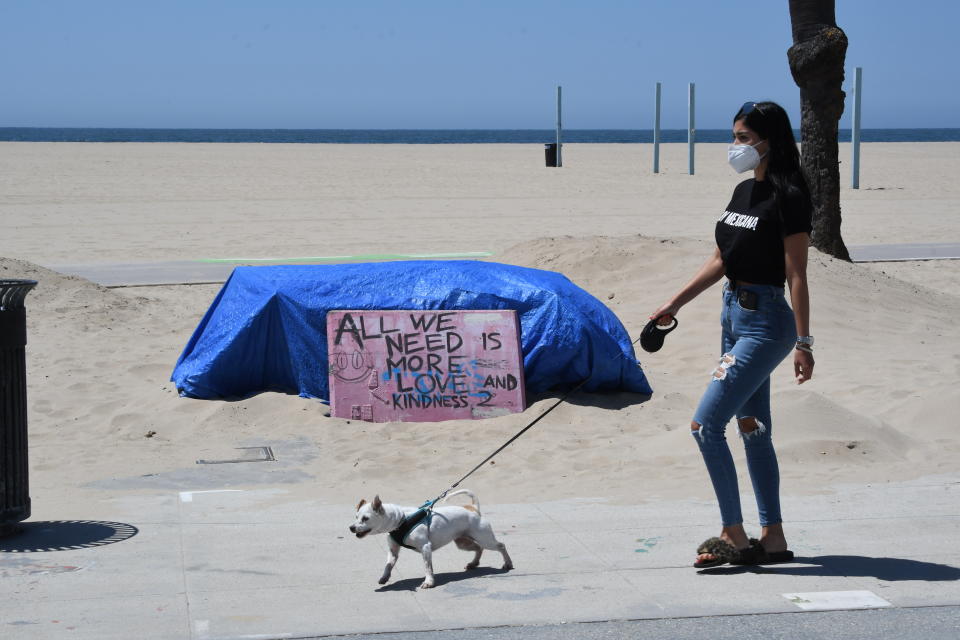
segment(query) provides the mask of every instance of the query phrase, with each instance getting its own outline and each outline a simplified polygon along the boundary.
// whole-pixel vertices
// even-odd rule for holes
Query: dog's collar
[[[405,539],[413,529],[425,520],[428,527],[431,515],[432,515],[432,510],[426,507],[422,507],[404,518],[398,527],[389,533],[389,536],[399,545],[406,548],[416,550],[415,548],[405,543]]]

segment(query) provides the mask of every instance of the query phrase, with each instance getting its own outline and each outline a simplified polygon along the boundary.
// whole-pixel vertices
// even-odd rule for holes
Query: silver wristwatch
[[[796,340],[797,344],[801,344],[812,348],[814,344],[814,336],[798,336]]]

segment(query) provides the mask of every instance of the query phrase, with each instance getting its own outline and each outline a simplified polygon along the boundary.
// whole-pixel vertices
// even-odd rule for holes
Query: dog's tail
[[[442,502],[446,502],[446,500],[456,495],[465,494],[469,496],[471,500],[473,506],[478,514],[480,514],[480,506],[479,501],[475,494],[471,491],[466,489],[462,489],[457,491],[456,491],[449,494],[443,498]]]

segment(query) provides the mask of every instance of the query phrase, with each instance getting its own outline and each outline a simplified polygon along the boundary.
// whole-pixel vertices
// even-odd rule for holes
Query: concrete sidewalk
[[[362,262],[376,262],[401,260],[446,259],[477,260],[493,256],[488,250],[474,252],[390,254],[379,254],[278,258],[178,260],[174,261],[119,263],[55,264],[43,266],[59,273],[81,277],[106,287],[130,287],[187,284],[220,284],[227,280],[236,266],[325,265]]]
[[[960,259],[960,243],[904,243],[897,244],[852,245],[848,247],[852,262],[886,262]]]
[[[216,261],[188,260],[157,262],[123,263],[54,264],[44,266],[60,273],[82,277],[106,287],[127,287],[181,284],[216,284],[225,282],[235,266],[241,265],[324,264],[360,261],[364,259],[385,260],[389,259],[446,258],[477,259],[494,255],[488,252],[478,252],[474,254],[453,254],[377,256],[342,256],[338,259],[331,258],[242,261]],[[853,262],[879,262],[954,259],[960,259],[960,243],[915,243],[911,244],[866,245],[850,245],[849,250]]]
[[[66,491],[64,496],[34,496],[34,515],[23,534],[0,540],[0,569],[4,597],[0,602],[0,634],[4,639],[106,638],[295,638],[340,634],[544,624],[581,621],[654,619],[882,607],[950,606],[960,604],[960,475],[881,485],[840,487],[833,493],[783,499],[791,545],[798,556],[797,563],[747,569],[728,567],[699,572],[690,567],[696,545],[719,529],[715,504],[688,500],[614,506],[599,498],[526,504],[488,504],[480,494],[483,511],[515,560],[515,571],[499,571],[500,554],[486,552],[477,572],[462,571],[469,555],[450,545],[434,553],[437,588],[418,592],[423,564],[417,553],[403,549],[391,582],[383,587],[376,585],[387,553],[383,535],[357,540],[347,531],[355,506],[302,499],[316,479],[299,478],[283,466],[288,453],[282,444],[273,447],[278,461],[201,466],[164,477],[147,476]],[[251,482],[253,469],[271,465],[287,479],[283,484]],[[406,502],[418,503],[423,496],[408,496]]]

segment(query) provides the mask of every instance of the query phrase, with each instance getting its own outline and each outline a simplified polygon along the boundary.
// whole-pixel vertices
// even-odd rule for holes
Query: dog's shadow
[[[464,580],[492,575],[505,574],[509,572],[509,569],[505,569],[490,567],[480,567],[476,569],[453,572],[439,573],[434,574],[435,588]],[[423,577],[400,580],[383,586],[376,589],[376,592],[402,591],[416,591],[423,581]]]

